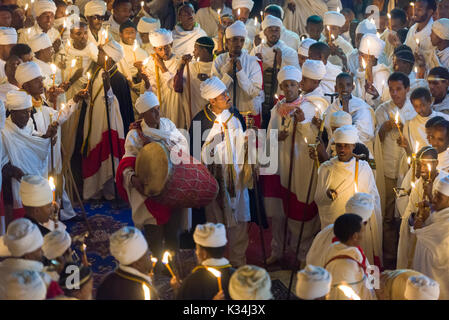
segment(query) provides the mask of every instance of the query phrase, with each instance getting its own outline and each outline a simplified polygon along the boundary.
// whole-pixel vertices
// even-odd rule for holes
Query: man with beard
[[[89,26],[88,33],[88,41],[96,46],[100,45],[105,43],[106,39],[104,39],[105,34],[106,30],[102,28],[105,12],[106,14],[106,3],[101,0],[94,0],[88,2],[85,7],[84,15],[86,18]],[[109,35],[106,36],[110,39]]]
[[[120,42],[120,25],[130,19],[132,12],[132,5],[130,0],[114,0],[113,7],[113,13],[105,24],[105,25],[109,25],[109,31],[115,41]]]
[[[198,23],[194,22],[194,17],[195,11],[193,7],[189,2],[187,4],[180,6],[178,10],[178,23],[175,27],[173,31],[173,51],[176,55],[181,56],[187,54],[193,54],[195,42],[199,37],[207,36],[205,32]]]

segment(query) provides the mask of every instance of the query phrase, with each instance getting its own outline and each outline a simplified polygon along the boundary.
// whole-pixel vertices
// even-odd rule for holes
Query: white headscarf
[[[6,235],[4,237],[4,242],[12,256],[17,257],[21,257],[26,254],[34,251],[42,247],[43,243],[43,238],[41,233],[37,225],[33,223],[29,220],[24,218],[19,218],[10,223],[8,227]]]
[[[143,256],[148,249],[148,245],[146,240],[141,231],[134,227],[126,226],[111,235],[110,240],[110,251],[114,258],[118,260],[120,264],[125,265],[129,265],[138,260]]]
[[[17,43],[17,33],[15,29],[13,28],[4,27],[0,27],[0,45],[4,45],[15,44]]]
[[[254,5],[254,2],[251,0],[233,0],[232,3],[232,9],[237,10],[235,9],[242,8],[246,8],[250,10],[248,11],[251,11]]]
[[[358,34],[375,34],[376,36],[377,30],[376,25],[366,19],[365,19],[359,23],[356,29],[355,33]]]
[[[22,110],[27,109],[32,107],[32,99],[30,95],[26,92],[21,90],[12,90],[12,91],[7,92],[5,105],[8,110]]]
[[[42,76],[41,69],[35,62],[31,61],[19,64],[17,68],[15,73],[15,77],[19,85],[20,86],[21,86],[25,83],[34,79]]]
[[[45,300],[47,292],[47,288],[45,283],[39,272],[32,270],[20,270],[13,273],[7,276],[6,285],[5,290],[0,290],[4,292],[5,296],[0,298],[6,300]]]
[[[436,182],[435,190],[445,195],[445,196],[449,196],[449,176],[446,176]]]
[[[44,236],[42,249],[45,257],[50,260],[54,259],[61,256],[70,248],[71,244],[71,238],[69,234],[64,230],[55,230],[51,232]]]
[[[432,31],[440,38],[444,40],[449,40],[449,19],[445,18],[440,19],[435,21],[434,22],[432,26]]]
[[[52,12],[54,15],[56,12],[56,6],[54,2],[50,0],[39,0],[34,3],[34,12],[36,17],[38,17],[45,12]]]
[[[161,20],[150,17],[142,17],[139,21],[138,25],[137,26],[137,31],[141,33],[150,33],[160,29],[160,21]]]
[[[230,278],[229,287],[229,294],[233,300],[267,300],[272,299],[271,286],[271,280],[269,274],[265,269],[251,265],[244,265],[236,270]]]
[[[265,30],[266,28],[274,26],[282,29],[283,25],[282,20],[278,18],[271,15],[267,15],[263,20],[262,23],[262,30]]]
[[[162,28],[150,33],[149,38],[151,45],[156,48],[164,46],[173,43],[173,39],[172,32],[168,30]]]
[[[347,201],[345,209],[346,213],[351,213],[359,215],[362,218],[363,222],[369,221],[374,209],[374,197],[370,194],[360,192],[356,193]]]
[[[354,144],[355,144],[359,141],[357,129],[352,125],[345,125],[335,130],[334,135],[333,135],[335,143]]]
[[[229,39],[233,37],[237,37],[237,36],[246,38],[247,34],[247,30],[245,25],[242,21],[238,20],[237,20],[230,26],[226,28],[225,35],[226,39]]]
[[[288,65],[282,68],[279,72],[277,78],[278,76],[278,82],[280,85],[283,81],[288,80],[293,80],[299,83],[302,79],[302,75],[301,70],[294,66]]]
[[[330,126],[338,128],[345,125],[351,125],[352,123],[352,116],[348,113],[342,110],[338,110],[330,115]]]
[[[117,42],[114,40],[109,40],[103,47],[104,52],[117,63],[118,62],[123,59],[125,55],[123,47]]]
[[[217,97],[224,92],[227,88],[225,84],[219,79],[217,77],[213,76],[213,77],[207,79],[200,84],[200,93],[203,98],[207,100],[216,98]]]
[[[88,1],[84,8],[84,16],[86,17],[98,15],[100,16],[104,16],[106,12],[107,8],[106,1],[94,0],[92,1]]]
[[[154,93],[150,91],[146,91],[145,93],[140,95],[137,99],[135,105],[135,107],[139,114],[142,114],[151,109],[154,107],[159,105],[159,102],[157,97]]]
[[[322,80],[326,74],[326,68],[324,64],[321,60],[307,60],[303,63],[302,68],[302,75],[307,78],[317,80]]]
[[[317,41],[311,38],[307,38],[302,41],[300,46],[297,52],[303,56],[308,57],[308,52],[311,45],[317,42]]]
[[[438,300],[440,292],[439,284],[432,279],[424,275],[419,276],[411,276],[407,281],[404,296],[407,300]]]
[[[53,193],[49,184],[48,180],[45,179],[39,176],[34,176],[28,175],[23,177],[20,186],[20,196],[22,200],[24,206],[35,207],[41,207],[52,203],[53,199]]]
[[[362,38],[361,43],[360,41],[359,51],[365,54],[372,55],[376,57],[377,58],[379,58],[383,51],[385,46],[385,42],[379,38],[378,38],[376,34],[366,33]]]
[[[345,24],[346,20],[344,15],[336,11],[327,11],[329,12],[325,12],[323,18],[323,24],[325,25],[329,25],[341,27]]]
[[[298,297],[304,300],[313,300],[322,297],[326,296],[329,292],[331,287],[332,277],[330,273],[324,268],[311,265],[307,265],[305,268],[297,273],[296,293]]]
[[[226,230],[223,224],[219,223],[218,224],[210,223],[202,224],[197,225],[193,236],[195,243],[201,246],[206,247],[210,247],[214,248],[221,247],[225,246],[227,242],[226,234]]]
[[[52,47],[52,43],[50,38],[47,33],[40,33],[42,34],[37,34],[29,40],[28,44],[34,53],[47,48]]]

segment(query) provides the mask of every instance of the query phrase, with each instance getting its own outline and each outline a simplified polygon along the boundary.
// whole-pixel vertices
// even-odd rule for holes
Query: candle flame
[[[27,31],[28,35],[29,35],[31,31],[31,29],[29,27]]]
[[[308,144],[308,141],[306,137],[304,139],[306,144]]]
[[[75,67],[77,61],[75,60],[77,59],[72,59],[71,64],[72,69],[74,67]]]
[[[257,17],[255,17],[254,26],[257,26],[258,21]]]
[[[415,148],[415,153],[418,153],[419,147],[419,143],[420,142],[416,141]]]
[[[134,51],[137,50],[138,46],[137,40],[134,40],[134,44],[133,49]]]
[[[408,157],[407,160],[408,165],[412,164],[411,163],[411,157]]]
[[[277,94],[275,94],[276,101],[277,100],[279,100],[279,98]]]
[[[171,256],[169,252],[167,251],[166,251],[163,256],[162,262],[163,264],[167,264],[169,259]]]
[[[63,102],[61,105],[61,110],[65,109],[65,105]]]
[[[87,79],[90,80],[91,76],[90,72],[87,72],[86,75],[87,75]]]
[[[145,65],[149,62],[149,58],[147,58],[143,60],[143,65]]]
[[[82,247],[83,251],[85,251],[87,247],[88,246],[84,243],[83,242]]]
[[[379,39],[380,37],[380,33],[378,32],[376,32],[376,35]]]
[[[337,8],[337,12],[341,13],[340,12],[340,10],[341,10],[339,6]]]
[[[416,38],[416,44],[419,46],[420,41],[418,40],[420,39]]]
[[[106,54],[105,59],[106,62],[108,60],[108,56]]]
[[[328,24],[327,29],[330,33],[330,26]]]
[[[144,283],[142,284],[142,288],[144,292],[144,300],[151,300],[150,291],[148,286]]]
[[[331,39],[334,40],[335,40],[335,37],[332,33],[331,35]]]
[[[68,9],[66,9],[65,14],[68,15],[69,15],[69,13]]]
[[[217,12],[217,13],[220,17],[221,11],[221,9],[218,9]]]
[[[427,166],[429,174],[431,173],[432,169],[430,164],[428,162]]]
[[[263,17],[263,11],[260,11],[260,16]]]
[[[366,69],[366,65],[367,67],[365,59],[363,57],[362,60],[362,66],[365,71]]]
[[[399,124],[399,113],[397,110],[395,117],[395,123],[398,124]]]
[[[215,269],[216,268],[207,267],[207,270],[211,273],[217,278],[221,277],[221,272]]]
[[[71,45],[71,43],[69,39],[67,39],[67,46],[70,47]]]
[[[63,26],[64,30],[66,27],[66,21],[64,18]]]
[[[263,45],[265,43],[265,39],[263,39],[261,41]]]
[[[53,177],[49,177],[48,181],[51,189],[53,191],[55,191],[56,185],[55,187],[54,179]]]
[[[51,64],[51,68],[54,75],[55,74],[57,69],[56,70],[56,65],[55,64]]]
[[[414,70],[416,74],[418,71],[418,69],[415,65]]]
[[[392,14],[388,13],[387,14],[388,19],[391,19],[391,15]]]
[[[410,2],[410,6],[414,7],[413,6],[415,5],[414,2]]]
[[[144,1],[141,1],[141,6],[143,9],[144,5]]]
[[[158,261],[158,259],[154,257],[152,257],[151,260],[153,263],[157,263]]]
[[[412,181],[411,182],[411,186],[413,190],[416,186],[414,182]]]
[[[356,182],[354,185],[354,189],[355,193],[358,193],[358,188]]]
[[[354,291],[351,287],[344,285],[339,285],[338,287],[345,295],[347,297],[352,300],[360,300],[360,298]]]
[[[241,11],[240,7],[237,11],[237,17],[239,17],[241,12]]]
[[[26,4],[24,9],[26,12],[28,8],[28,4]]]

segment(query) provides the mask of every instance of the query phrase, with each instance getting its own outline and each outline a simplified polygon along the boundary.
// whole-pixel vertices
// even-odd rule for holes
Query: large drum
[[[196,208],[205,206],[212,202],[216,197],[218,192],[218,185],[215,179],[204,165],[194,163],[191,156],[185,158],[189,160],[187,163],[173,164],[170,158],[170,152],[165,145],[159,142],[151,142],[143,147],[137,156],[135,170],[137,175],[144,185],[144,189],[145,195],[158,202],[164,205],[176,208]]]

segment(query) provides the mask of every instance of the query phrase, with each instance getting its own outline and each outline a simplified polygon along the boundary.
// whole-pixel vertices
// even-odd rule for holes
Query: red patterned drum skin
[[[136,161],[136,174],[144,185],[145,194],[153,200],[170,207],[177,208],[196,208],[203,207],[211,203],[216,197],[218,193],[218,183],[203,164],[193,163],[193,159],[190,155],[188,163],[172,164],[170,157],[170,153],[166,146],[159,142],[151,142],[143,147],[138,154]]]

